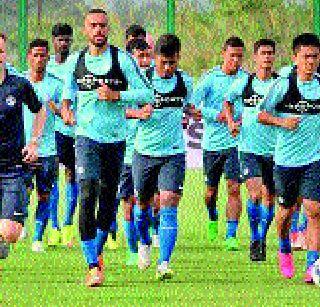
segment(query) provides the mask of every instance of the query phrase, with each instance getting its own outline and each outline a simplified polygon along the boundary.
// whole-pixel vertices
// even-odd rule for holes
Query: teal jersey
[[[262,81],[255,76],[252,80],[252,89],[255,95],[250,98],[245,99],[245,90],[249,90],[247,87],[249,79],[249,75],[244,75],[233,83],[225,99],[235,106],[238,104],[242,109],[242,123],[238,141],[238,147],[239,151],[249,153],[265,156],[272,156],[274,152],[276,140],[276,127],[263,125],[258,122],[258,117],[259,109],[257,108],[258,104],[262,102],[263,98],[268,94],[270,88],[275,81],[274,78]]]
[[[70,69],[66,75],[63,93],[63,99],[77,100],[76,107],[76,121],[75,134],[87,137],[101,143],[111,143],[125,140],[126,136],[126,127],[125,108],[131,103],[139,102],[143,103],[152,101],[153,97],[153,91],[150,85],[144,77],[133,58],[126,52],[119,50],[118,55],[119,64],[124,76],[128,83],[128,90],[120,92],[120,101],[115,102],[99,101],[97,90],[80,91],[75,79],[74,74],[80,53],[73,54],[68,61],[70,65]],[[110,71],[112,62],[111,51],[110,47],[101,55],[97,56],[93,56],[86,52],[84,58],[86,67],[92,74],[99,75],[103,75]],[[76,99],[74,96],[74,90],[76,87]]]
[[[289,75],[292,71],[294,67],[293,65],[289,66],[285,66],[280,69],[278,73],[280,75],[278,76],[284,77],[288,77]]]
[[[312,114],[304,114],[298,115],[287,112],[285,113],[277,110],[289,88],[289,78],[280,78],[271,88],[264,102],[260,105],[260,109],[268,112],[283,118],[295,116],[299,116],[301,121],[297,129],[291,131],[287,129],[281,128],[278,129],[274,160],[277,165],[292,167],[307,165],[313,162],[320,160],[320,141],[318,133],[320,130],[320,113],[311,115]],[[314,100],[320,99],[320,85],[318,79],[314,78],[312,81],[306,82],[302,82],[297,78],[298,89],[303,99]],[[298,107],[303,109],[305,106],[305,101],[300,101]]]
[[[61,83],[59,95],[59,104],[56,106],[61,107],[62,99],[62,92],[64,80],[64,76],[67,74],[69,69],[68,65],[69,63],[67,58],[66,62],[60,64],[55,61],[55,55],[51,56],[48,62],[46,70],[49,73],[56,77],[59,82]],[[60,117],[56,117],[55,122],[55,130],[65,135],[69,136],[74,137],[74,127],[72,126],[66,125]]]
[[[183,107],[189,103],[192,93],[192,78],[182,71],[179,71],[181,75],[187,94],[181,106],[174,107],[166,106],[162,108],[155,108],[150,118],[146,120],[139,120],[137,133],[135,141],[135,149],[139,154],[158,157],[174,155],[185,152],[185,147],[183,135],[182,119],[183,117]],[[159,77],[156,72],[156,70],[152,70],[152,74],[151,78],[152,84],[156,92],[163,94],[167,94],[173,92],[179,87],[176,73],[172,78],[167,79]],[[156,98],[154,95],[155,106],[157,105]]]
[[[59,94],[61,90],[61,83],[54,77],[50,74],[46,72],[44,79],[39,82],[31,82],[32,85],[41,103],[45,106],[46,110],[46,120],[41,139],[39,145],[38,149],[38,153],[39,157],[46,157],[58,154],[56,151],[55,132],[55,116],[48,106],[48,102],[51,101],[58,103],[59,99]],[[32,127],[34,116],[27,107],[24,107],[24,115],[25,135],[26,143],[30,142],[32,135]],[[27,78],[30,79],[27,73]]]
[[[243,70],[239,70],[236,75],[228,75],[223,72],[220,67],[216,67],[203,75],[195,88],[192,99],[191,100],[202,113],[204,128],[202,144],[202,149],[209,151],[218,151],[238,146],[237,145],[237,139],[231,135],[226,124],[217,121],[218,114],[223,110],[223,106],[228,90],[235,80],[240,77],[247,74]],[[235,119],[239,118],[241,113],[241,109],[235,109]]]

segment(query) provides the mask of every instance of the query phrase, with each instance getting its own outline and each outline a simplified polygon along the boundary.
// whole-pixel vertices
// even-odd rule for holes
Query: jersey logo
[[[264,98],[259,95],[253,94],[255,95],[253,95],[248,99],[244,99],[244,101],[247,106],[251,106],[254,107],[258,105],[263,99]]]
[[[303,100],[296,103],[292,103],[287,105],[288,109],[293,110],[294,110],[299,113],[304,113],[313,110],[320,110],[320,105],[316,104],[317,103],[313,103],[310,101],[303,101]]]
[[[11,107],[13,107],[16,103],[17,102],[15,97],[11,95],[7,96],[6,100],[6,104]]]
[[[106,84],[109,86],[117,86],[122,85],[123,82],[121,80],[117,79],[109,79],[104,77],[98,78],[96,76],[92,75],[86,75],[81,78],[82,79],[77,79],[77,84],[80,85],[81,85],[90,90],[93,90],[103,85],[101,84]]]

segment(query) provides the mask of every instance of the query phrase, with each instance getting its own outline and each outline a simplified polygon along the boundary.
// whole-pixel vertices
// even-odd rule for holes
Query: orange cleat
[[[103,254],[102,254],[98,256],[98,266],[101,272],[104,273],[105,268],[104,263]]]
[[[102,271],[97,267],[93,267],[95,268],[89,269],[89,270],[86,277],[85,283],[87,287],[98,287],[102,285],[104,280],[104,277]]]

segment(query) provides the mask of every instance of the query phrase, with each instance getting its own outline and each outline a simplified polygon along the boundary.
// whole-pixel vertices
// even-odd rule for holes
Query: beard
[[[107,43],[108,39],[107,35],[102,41],[96,42],[93,38],[91,42],[95,47],[101,48],[104,47]]]

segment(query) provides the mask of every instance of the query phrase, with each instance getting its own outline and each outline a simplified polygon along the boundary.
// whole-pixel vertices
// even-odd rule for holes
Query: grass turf
[[[305,285],[302,280],[305,267],[305,252],[295,252],[295,259],[297,274],[292,280],[283,280],[278,273],[276,258],[277,243],[274,224],[268,238],[268,261],[262,264],[251,264],[248,258],[248,243],[249,233],[247,220],[244,209],[239,230],[240,252],[225,252],[223,243],[225,232],[225,187],[222,181],[219,197],[220,220],[219,225],[219,240],[215,243],[209,243],[206,237],[207,216],[203,201],[204,191],[203,177],[201,171],[187,171],[184,195],[179,211],[179,227],[178,242],[172,258],[172,267],[175,273],[174,279],[162,283],[155,280],[155,268],[158,250],[153,249],[153,266],[145,272],[140,272],[135,268],[125,268],[125,248],[122,230],[120,226],[121,247],[115,251],[105,249],[106,279],[103,288],[87,289],[83,284],[86,269],[79,246],[69,250],[63,248],[49,249],[43,254],[31,253],[31,238],[16,245],[8,259],[0,264],[4,268],[0,272],[0,306],[158,306],[283,306],[298,305],[303,306],[317,305],[320,300],[320,288]],[[245,192],[242,197],[245,201]]]

